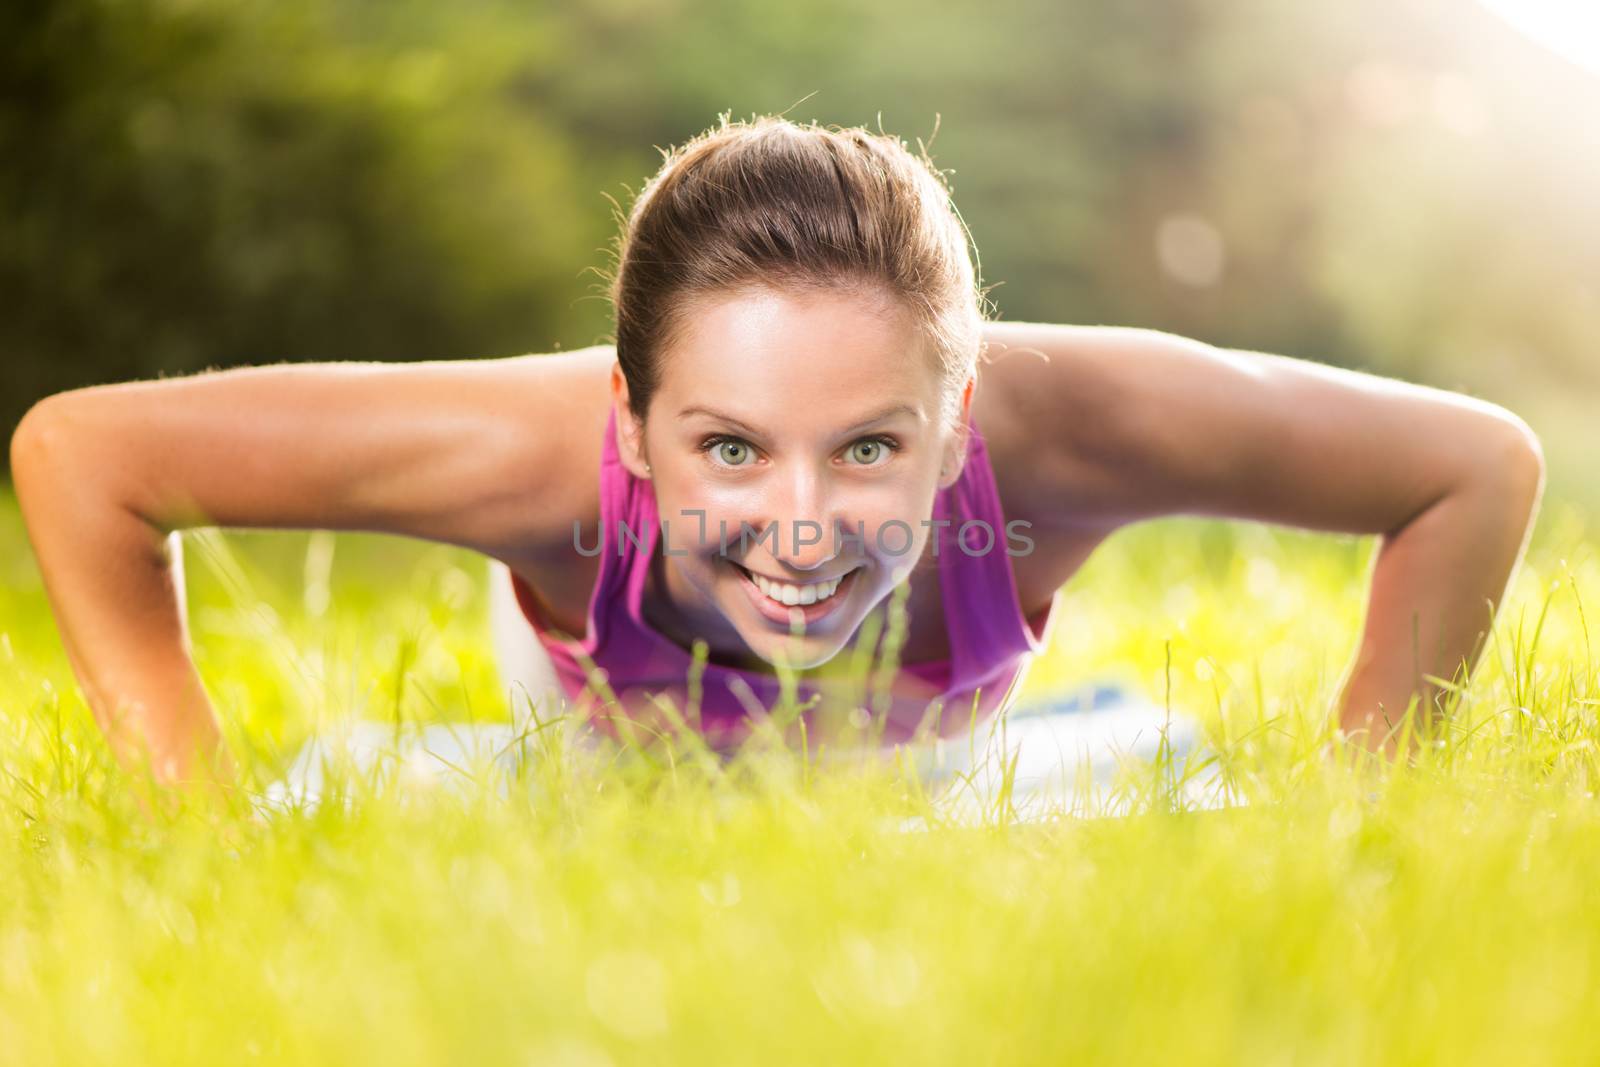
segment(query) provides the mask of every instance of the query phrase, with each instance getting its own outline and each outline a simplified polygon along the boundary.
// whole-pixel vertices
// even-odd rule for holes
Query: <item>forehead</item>
[[[711,398],[755,404],[772,400],[811,404],[847,403],[851,409],[860,406],[860,397],[892,395],[918,402],[938,385],[935,367],[908,308],[884,294],[840,290],[804,291],[759,288],[699,299],[687,306],[676,337],[664,355],[659,388],[662,398],[678,404]]]

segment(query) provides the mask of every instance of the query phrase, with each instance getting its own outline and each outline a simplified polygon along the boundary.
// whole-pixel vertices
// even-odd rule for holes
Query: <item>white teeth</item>
[[[761,591],[770,598],[787,606],[808,605],[827,599],[835,593],[843,577],[824,582],[801,587],[785,583],[773,582],[754,572],[747,572]]]

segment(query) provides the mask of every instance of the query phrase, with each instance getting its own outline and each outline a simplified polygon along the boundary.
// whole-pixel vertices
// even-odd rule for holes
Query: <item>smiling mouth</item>
[[[732,563],[771,604],[787,607],[806,607],[829,603],[838,597],[839,591],[859,569],[859,565],[833,579],[800,585],[772,580],[736,563]]]

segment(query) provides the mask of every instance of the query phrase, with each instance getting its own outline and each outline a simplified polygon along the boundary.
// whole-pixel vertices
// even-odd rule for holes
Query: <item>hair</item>
[[[757,288],[855,292],[870,298],[890,297],[908,311],[935,358],[943,390],[942,416],[953,423],[959,412],[959,390],[980,359],[987,298],[974,267],[975,253],[945,181],[919,140],[920,156],[912,154],[899,138],[854,127],[803,125],[772,115],[734,122],[725,112],[717,125],[664,154],[663,164],[638,195],[622,225],[608,291],[615,316],[615,349],[629,388],[631,412],[642,424],[660,380],[663,355],[681,335],[695,301]]]

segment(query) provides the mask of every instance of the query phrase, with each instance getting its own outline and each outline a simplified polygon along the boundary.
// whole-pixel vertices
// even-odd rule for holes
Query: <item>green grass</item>
[[[0,1063],[919,1063],[1156,1062],[1431,1063],[1594,1062],[1600,992],[1600,835],[1595,672],[1582,610],[1600,603],[1600,569],[1583,516],[1551,498],[1491,648],[1452,722],[1412,769],[1367,778],[1319,755],[1325,712],[1357,636],[1372,541],[1189,519],[1143,524],[1111,540],[1065,590],[1052,646],[1023,695],[1112,674],[1201,718],[1244,806],[1208,811],[1163,810],[1160,766],[1139,769],[1125,783],[1138,815],[1113,819],[948,824],[893,766],[822,770],[774,753],[713,771],[625,758],[591,767],[539,745],[515,781],[478,766],[456,786],[347,781],[349,801],[261,818],[251,811],[141,814],[74,689],[10,499],[0,521]],[[195,656],[254,788],[273,780],[302,741],[338,718],[505,721],[487,628],[482,562],[463,552],[390,538],[199,531],[187,546]],[[899,832],[904,819],[921,815],[928,832]]]

